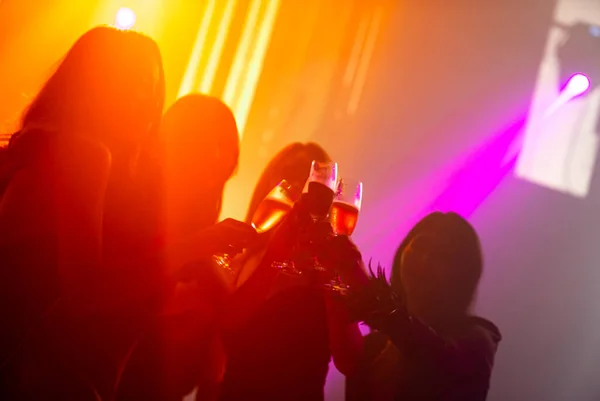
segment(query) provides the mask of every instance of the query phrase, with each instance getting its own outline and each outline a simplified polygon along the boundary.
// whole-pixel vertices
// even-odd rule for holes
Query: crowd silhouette
[[[0,153],[0,400],[78,401],[179,400],[193,391],[197,400],[241,401],[322,401],[330,359],[346,378],[346,400],[372,400],[485,401],[500,333],[494,324],[470,312],[484,265],[477,233],[467,221],[455,213],[432,213],[421,220],[399,245],[388,282],[380,266],[365,265],[360,251],[347,234],[340,233],[332,223],[331,205],[341,185],[333,159],[316,143],[291,143],[270,160],[251,195],[246,222],[219,218],[225,184],[237,172],[240,147],[234,113],[219,99],[195,93],[178,99],[164,114],[164,76],[159,48],[152,39],[134,31],[98,26],[77,40],[23,114],[21,125]],[[265,217],[266,200],[274,201],[274,187],[286,198]],[[362,321],[371,331],[364,337],[359,328]]]

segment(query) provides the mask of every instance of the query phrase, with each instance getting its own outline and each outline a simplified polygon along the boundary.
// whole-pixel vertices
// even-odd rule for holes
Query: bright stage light
[[[557,50],[557,54],[559,63],[559,80],[558,84],[563,88],[563,94],[568,90],[571,98],[582,95],[596,88],[600,81],[600,27],[595,25],[579,22],[572,25],[559,25],[563,28],[565,39],[560,44]],[[571,88],[566,88],[571,85]]]
[[[577,73],[570,78],[565,87],[564,92],[569,98],[573,98],[581,95],[587,91],[591,87],[591,83],[589,78],[585,74]]]
[[[134,25],[136,21],[136,16],[133,10],[127,7],[123,7],[118,10],[116,17],[116,28],[124,30],[131,29]]]
[[[556,100],[545,110],[544,115],[545,118],[550,116],[559,110],[561,107],[572,99],[576,98],[585,94],[592,86],[591,80],[585,75],[581,73],[576,73],[569,78],[563,88]]]

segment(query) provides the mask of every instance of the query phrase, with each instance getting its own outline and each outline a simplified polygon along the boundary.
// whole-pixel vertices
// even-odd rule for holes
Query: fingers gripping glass
[[[310,174],[303,191],[307,198],[309,203],[310,212],[314,220],[326,219],[329,215],[336,188],[338,177],[338,165],[334,162],[323,162],[313,161],[311,167]]]

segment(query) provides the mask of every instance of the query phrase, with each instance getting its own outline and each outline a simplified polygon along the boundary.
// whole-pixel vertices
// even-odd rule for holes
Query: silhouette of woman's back
[[[275,248],[277,253],[289,251],[289,244],[295,242],[296,231],[282,225],[264,234],[262,240],[240,257],[240,271],[237,276],[238,289],[229,303],[222,326],[223,340],[227,356],[227,364],[219,397],[220,401],[249,400],[283,400],[322,401],[324,397],[324,385],[331,356],[328,335],[328,323],[324,298],[321,290],[308,285],[284,284],[276,283],[277,271],[271,267]],[[329,161],[329,156],[318,145],[294,143],[280,151],[266,167],[255,189],[248,212],[247,221],[251,219],[260,202],[283,179],[291,183],[294,188],[301,190],[308,177],[312,160]]]

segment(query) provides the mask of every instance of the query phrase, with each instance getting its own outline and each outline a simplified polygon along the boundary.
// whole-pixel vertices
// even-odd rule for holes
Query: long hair
[[[259,204],[278,183],[284,179],[288,181],[295,188],[301,191],[305,182],[309,177],[311,162],[314,160],[321,162],[328,162],[332,160],[327,153],[320,145],[313,143],[292,143],[281,150],[271,160],[263,171],[255,188],[248,210],[246,218],[246,222],[250,223],[253,215]]]
[[[134,31],[125,31],[103,26],[91,29],[79,38],[67,53],[54,72],[42,87],[23,115],[21,123],[22,128],[30,125],[41,126],[58,131],[66,129],[76,130],[100,137],[109,144],[139,142],[140,131],[147,131],[149,126],[156,126],[161,116],[164,102],[164,75],[161,56],[157,44],[150,38]],[[126,134],[131,134],[133,138],[128,138]]]
[[[450,300],[453,306],[462,311],[467,311],[473,302],[479,281],[481,277],[483,268],[483,258],[479,238],[473,226],[461,216],[453,212],[444,213],[440,212],[432,212],[416,223],[403,240],[396,252],[392,266],[391,285],[397,293],[403,296],[404,292],[400,271],[400,267],[403,253],[415,238],[422,236],[433,237],[433,241],[428,241],[429,249],[426,250],[434,254],[439,254],[443,256],[444,260],[453,270],[455,279],[447,284],[454,287],[452,292],[456,299]]]

